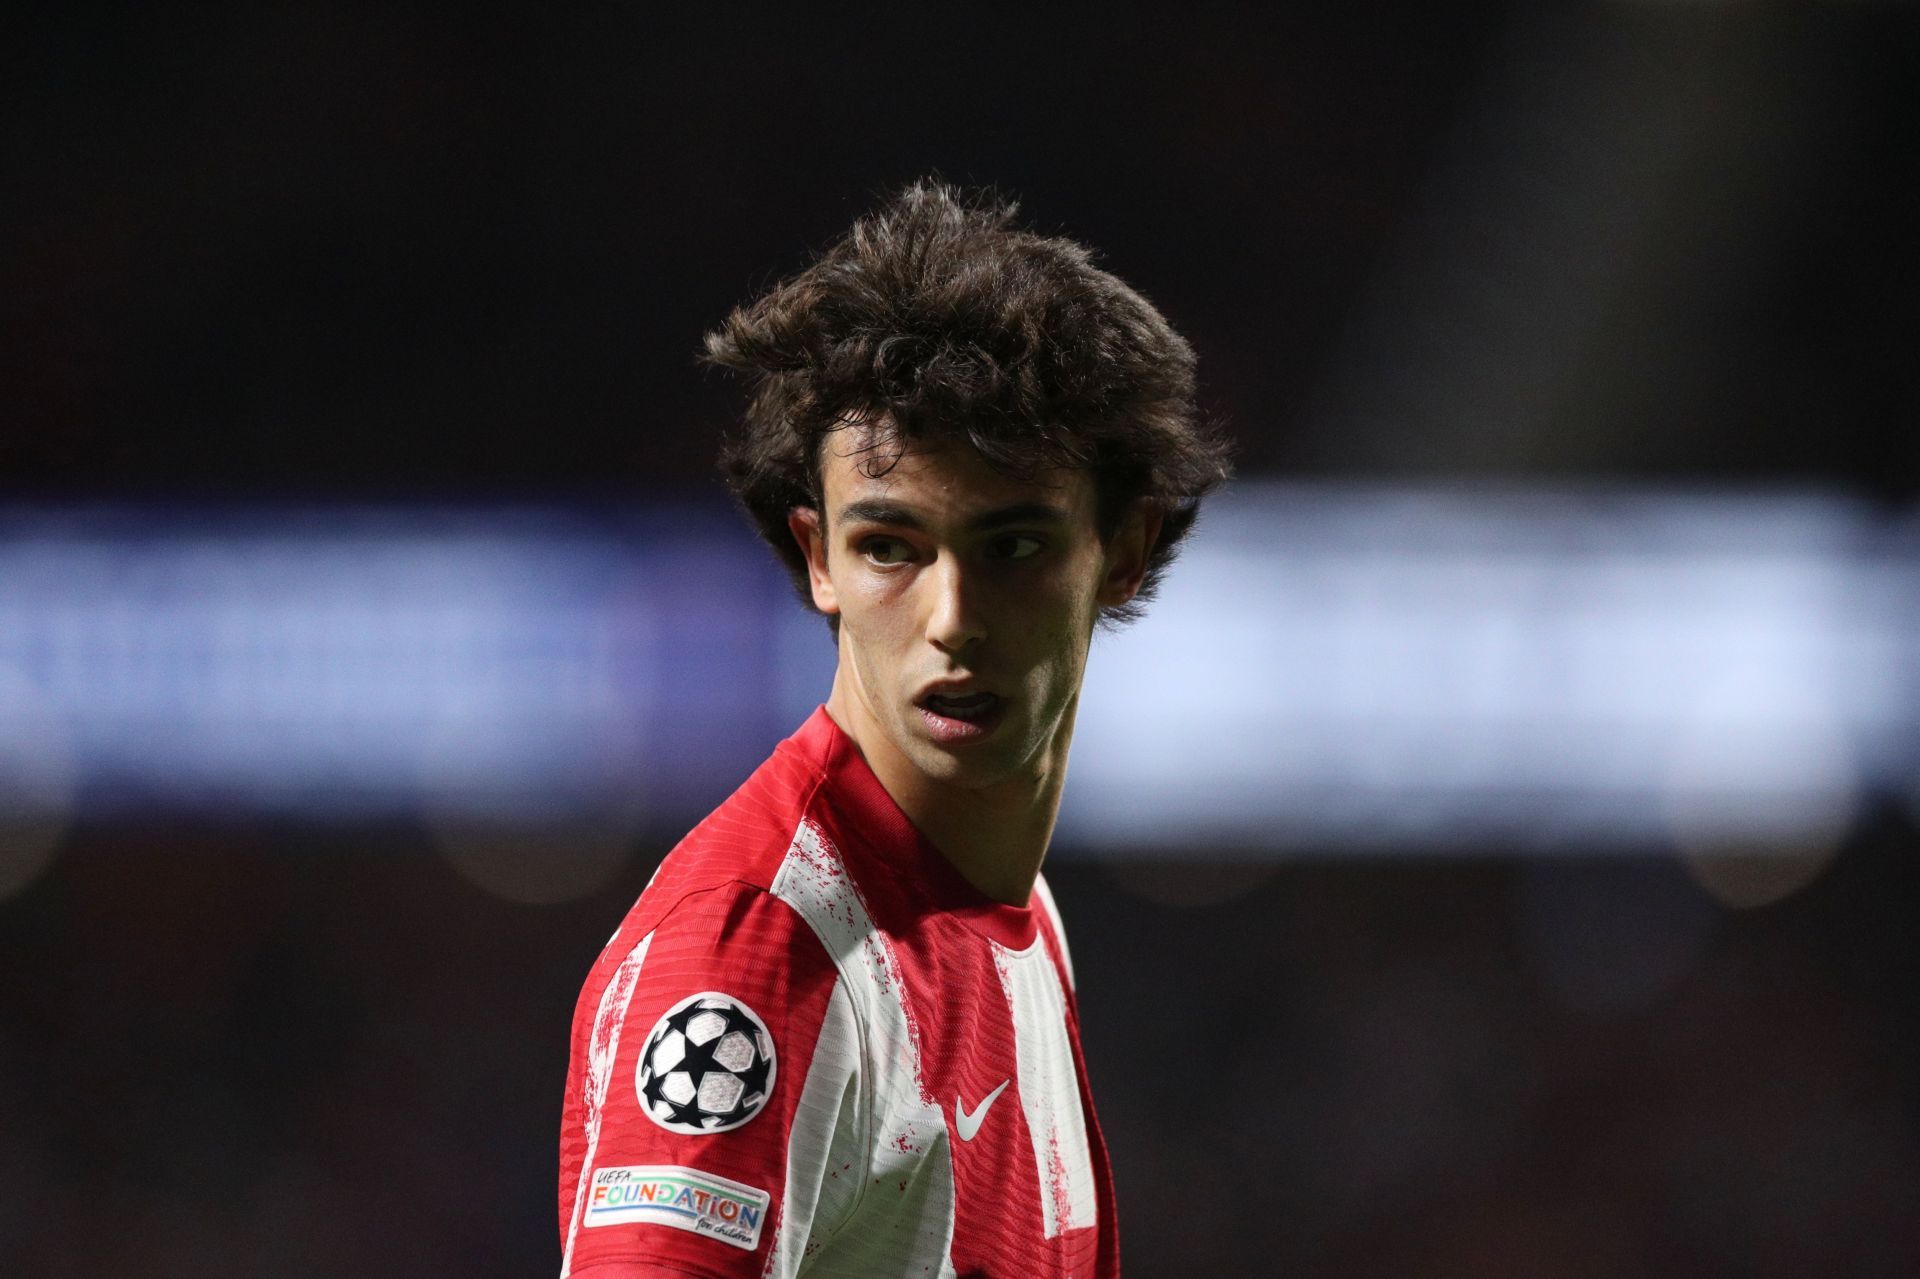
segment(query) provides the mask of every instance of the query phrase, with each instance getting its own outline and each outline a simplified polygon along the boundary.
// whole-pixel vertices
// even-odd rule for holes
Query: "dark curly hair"
[[[1193,350],[1143,296],[1095,264],[1088,248],[1015,226],[1017,206],[989,192],[964,192],[935,179],[921,179],[860,220],[804,270],[733,313],[705,341],[705,360],[744,375],[752,392],[743,431],[728,440],[721,461],[729,486],[787,566],[804,601],[810,599],[805,560],[787,525],[792,507],[820,508],[819,449],[830,433],[860,423],[869,474],[883,474],[912,443],[964,439],[1001,472],[1028,480],[1057,467],[1089,470],[1095,482],[1099,535],[1111,538],[1135,501],[1145,498],[1160,508],[1162,526],[1136,601],[1105,612],[1110,624],[1135,618],[1194,522],[1200,498],[1229,475],[1227,447],[1195,411]]]

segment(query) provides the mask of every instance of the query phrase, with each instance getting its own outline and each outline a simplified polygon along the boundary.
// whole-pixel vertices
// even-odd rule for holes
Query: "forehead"
[[[854,427],[830,434],[823,443],[819,462],[823,501],[830,516],[851,502],[881,501],[915,507],[930,515],[962,516],[984,510],[1023,504],[1042,504],[1059,508],[1070,517],[1092,512],[1094,488],[1089,472],[1064,468],[1045,471],[1025,479],[994,468],[974,447],[964,441],[910,442],[904,450],[895,439]]]

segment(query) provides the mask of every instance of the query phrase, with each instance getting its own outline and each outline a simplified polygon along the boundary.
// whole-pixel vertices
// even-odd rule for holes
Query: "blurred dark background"
[[[1920,473],[1914,441],[1916,14],[1900,4],[1643,3],[1576,6],[1366,4],[1317,13],[1242,6],[565,12],[289,5],[119,12],[84,4],[5,20],[6,234],[0,241],[0,501],[14,514],[516,503],[642,510],[724,506],[711,461],[738,397],[694,361],[701,333],[836,234],[880,192],[928,171],[1017,194],[1032,224],[1080,237],[1157,302],[1201,351],[1204,402],[1237,442],[1248,481],[1826,494],[1909,529]],[[1112,849],[1069,840],[1050,876],[1067,916],[1130,1273],[1519,1275],[1912,1274],[1920,1267],[1920,883],[1910,791],[1869,790],[1818,852],[1462,837],[1355,849],[1295,841]],[[558,1268],[553,1181],[569,1018],[586,967],[679,830],[654,820],[586,870],[565,845],[456,857],[428,817],[313,815],[149,794],[90,808],[87,789],[56,819],[0,802],[0,1274],[542,1274]],[[742,720],[736,760],[749,767],[782,733],[763,710]],[[530,891],[502,855],[572,889]],[[31,774],[31,739],[16,732],[6,766]]]

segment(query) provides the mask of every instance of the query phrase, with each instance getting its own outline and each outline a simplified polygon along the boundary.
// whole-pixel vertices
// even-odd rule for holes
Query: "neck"
[[[1077,698],[1063,716],[1058,731],[1034,767],[981,787],[966,787],[929,776],[897,749],[851,689],[843,672],[837,675],[825,709],[857,746],[880,783],[918,831],[970,883],[993,901],[1027,906],[1057,820]]]

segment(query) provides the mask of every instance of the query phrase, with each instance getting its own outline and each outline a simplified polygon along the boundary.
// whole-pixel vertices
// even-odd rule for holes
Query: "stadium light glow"
[[[1920,778],[1920,707],[1904,682],[1916,659],[1915,542],[1898,522],[1838,496],[1560,490],[1456,491],[1245,483],[1220,497],[1145,622],[1095,640],[1060,836],[1065,849],[1278,850],[1796,846],[1837,838],[1865,792]],[[704,811],[826,692],[833,652],[823,624],[800,611],[770,557],[722,510],[595,511],[519,508],[193,511],[88,508],[0,510],[0,692],[0,806],[24,830],[28,814],[130,818],[161,809],[354,821],[423,816],[437,827],[678,828]]]

